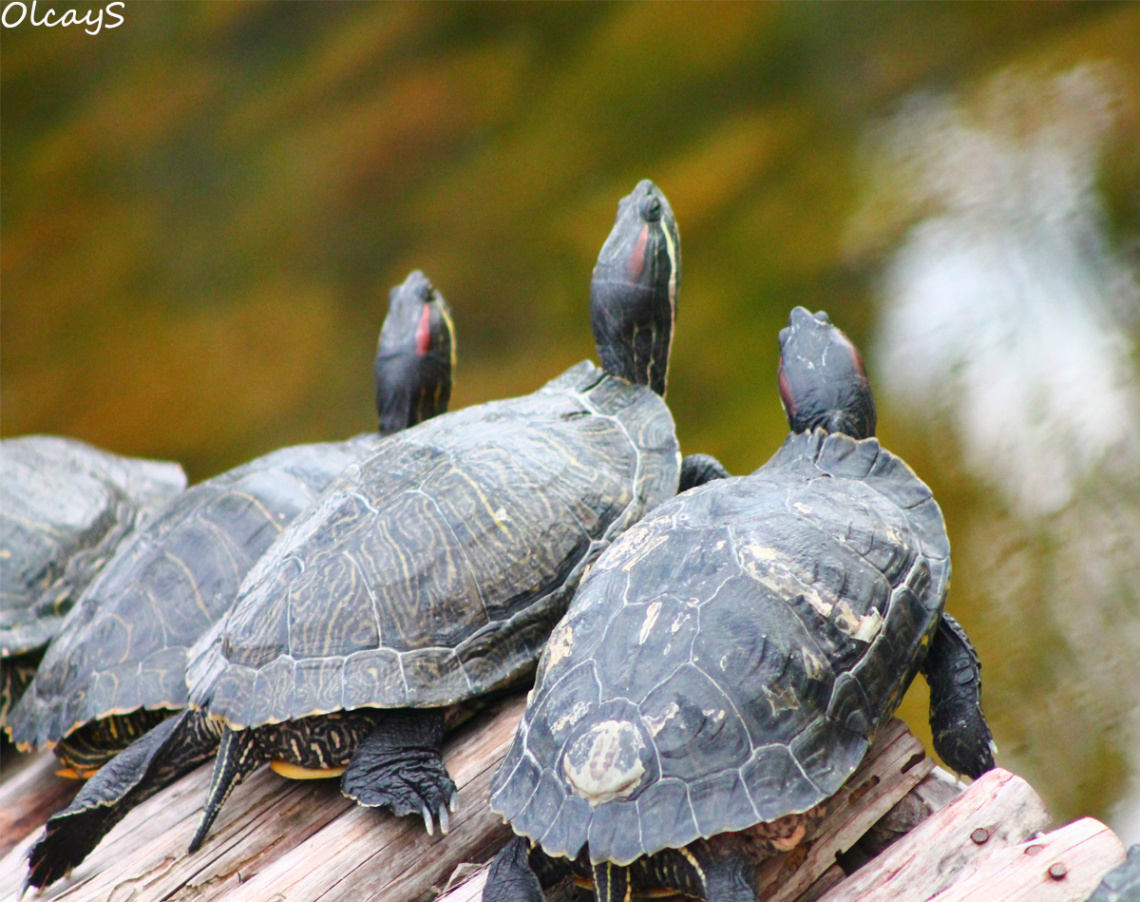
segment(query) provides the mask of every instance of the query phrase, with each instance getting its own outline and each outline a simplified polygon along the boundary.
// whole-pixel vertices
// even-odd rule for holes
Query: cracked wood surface
[[[485,863],[511,834],[487,806],[491,778],[508,748],[525,701],[516,695],[463,725],[448,741],[444,757],[460,789],[461,804],[447,838],[425,836],[421,821],[358,807],[340,795],[336,781],[287,782],[265,768],[236,789],[202,851],[191,857],[184,852],[198,820],[212,765],[204,765],[129,814],[71,877],[48,889],[41,898],[66,902],[336,902],[371,898],[388,902],[428,902],[458,869],[460,876],[437,902],[479,902],[486,873]],[[1124,855],[1123,846],[1107,827],[1087,818],[1040,837],[1049,817],[1040,799],[1025,781],[999,768],[963,791],[926,756],[920,744],[897,719],[881,732],[869,756],[842,791],[811,846],[772,859],[759,872],[765,902],[846,902],[850,900],[905,902],[988,900],[1080,901]],[[0,787],[0,802],[41,814],[60,791],[76,784],[51,777],[54,761],[45,756]],[[0,859],[0,902],[14,901],[24,874],[24,854],[39,829]],[[848,877],[838,860],[851,871],[853,849],[871,859]],[[566,889],[550,894],[558,902],[583,897],[582,890]]]
[[[378,897],[386,900],[430,898],[462,860],[486,861],[509,836],[508,828],[488,808],[490,780],[511,742],[526,699],[518,694],[461,726],[446,744],[444,759],[460,790],[460,806],[448,837],[428,837],[419,818],[396,818],[386,812],[360,808],[340,794],[337,780],[287,782],[265,767],[234,791],[203,848],[195,856],[185,853],[199,818],[213,762],[209,762],[133,810],[68,878],[48,888],[40,899],[73,902],[202,902],[248,900],[334,900]],[[15,902],[25,873],[24,854],[39,833],[38,829],[0,860],[0,901]]]

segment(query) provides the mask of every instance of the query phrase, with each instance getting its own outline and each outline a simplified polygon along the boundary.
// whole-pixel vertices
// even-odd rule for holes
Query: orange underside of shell
[[[280,759],[276,759],[270,762],[271,769],[279,775],[288,779],[298,780],[329,779],[339,777],[344,773],[346,766],[327,768],[306,768]]]

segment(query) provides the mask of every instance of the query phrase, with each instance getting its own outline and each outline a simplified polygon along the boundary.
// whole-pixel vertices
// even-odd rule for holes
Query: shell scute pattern
[[[3,579],[0,583],[0,632],[5,653],[19,653],[51,638],[38,624],[40,612],[32,609],[43,593],[64,574],[70,558],[82,554],[85,572],[76,585],[87,584],[98,564],[153,506],[160,505],[185,487],[185,476],[176,464],[119,457],[76,440],[52,436],[28,436],[0,442],[0,548],[3,554]]]
[[[448,705],[517,677],[530,665],[584,571],[618,531],[676,491],[680,460],[671,416],[661,399],[646,388],[608,377],[592,364],[583,363],[528,397],[490,403],[433,419],[391,438],[370,458],[340,476],[305,521],[290,529],[249,577],[218,641],[208,636],[195,649],[191,673],[192,701],[237,728],[313,715],[311,683],[319,681],[323,711],[363,706],[410,707]],[[335,703],[323,688],[340,682],[342,693]],[[287,682],[268,690],[269,668]],[[289,611],[285,636],[273,610]],[[286,669],[277,659],[306,663],[304,669]]]
[[[540,660],[538,683],[506,763],[496,778],[492,807],[549,854],[575,857],[588,841],[592,860],[626,864],[643,854],[808,810],[835,792],[860,762],[875,731],[893,710],[922,656],[916,651],[936,627],[948,580],[948,550],[941,514],[925,486],[875,440],[817,433],[791,437],[771,462],[751,477],[719,480],[663,504],[601,557]],[[611,720],[625,720],[645,744],[640,756],[645,770],[623,797],[578,798],[563,765],[577,740]],[[702,574],[693,599],[679,599],[668,590],[688,580],[689,564]],[[552,774],[563,789],[559,799],[549,787]],[[589,809],[585,814],[569,806],[575,798]],[[929,559],[926,548],[947,552]],[[593,784],[605,796],[605,780]]]
[[[279,450],[198,485],[176,497],[140,531],[133,535],[91,584],[66,619],[64,629],[50,648],[32,685],[12,713],[13,738],[20,744],[53,744],[84,723],[116,713],[126,713],[141,708],[182,708],[187,702],[185,669],[189,647],[229,605],[246,571],[280,533],[283,524],[305,508],[340,470],[357,458],[343,444],[331,443]]]

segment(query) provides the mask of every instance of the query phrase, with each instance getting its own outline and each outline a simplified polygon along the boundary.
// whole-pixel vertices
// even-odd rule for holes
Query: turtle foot
[[[342,779],[342,793],[363,806],[388,808],[397,816],[420,814],[430,836],[437,821],[443,835],[451,829],[449,811],[455,811],[457,788],[447,771],[440,755],[443,733],[443,712],[434,710],[396,710],[383,719],[364,741],[350,761]]]

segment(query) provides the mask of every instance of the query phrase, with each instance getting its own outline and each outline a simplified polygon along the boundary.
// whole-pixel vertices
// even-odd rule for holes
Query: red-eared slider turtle
[[[371,453],[384,436],[445,410],[449,398],[451,357],[454,347],[450,315],[443,299],[418,270],[391,293],[389,313],[381,334],[375,365],[380,430],[345,441],[284,448],[206,481],[183,493],[129,540],[83,595],[48,651],[31,686],[11,713],[9,728],[14,741],[23,748],[53,745],[65,764],[80,773],[96,768],[151,726],[187,702],[186,670],[188,649],[232,603],[247,571],[293,518],[308,506],[341,470]]]
[[[43,651],[78,596],[127,535],[155,509],[186,488],[186,476],[177,464],[117,456],[75,439],[38,435],[0,441],[0,698],[0,726],[5,725],[9,709],[30,681]]]
[[[591,313],[603,368],[583,361],[530,395],[449,413],[390,439],[372,456],[340,475],[306,517],[295,522],[251,572],[233,609],[195,648],[189,674],[193,712],[184,713],[132,747],[97,775],[96,790],[72,805],[76,817],[56,817],[32,857],[31,884],[41,885],[75,857],[76,844],[87,842],[104,800],[147,792],[149,773],[176,771],[220,746],[204,817],[191,848],[199,846],[232,787],[263,763],[274,759],[305,769],[343,769],[342,790],[359,803],[422,816],[430,832],[436,820],[446,832],[456,789],[440,757],[445,709],[526,676],[583,573],[613,539],[677,490],[682,464],[672,418],[662,398],[680,271],[680,245],[672,210],[652,182],[644,181],[625,199],[593,273]]]
[[[950,571],[949,545],[941,514],[926,485],[874,438],[874,402],[858,352],[825,317],[796,307],[781,337],[780,391],[793,432],[773,459],[751,476],[716,481],[664,503],[599,558],[543,652],[536,684],[511,750],[495,778],[491,805],[519,835],[498,857],[484,892],[485,902],[541,901],[541,886],[575,874],[592,880],[598,902],[628,900],[632,891],[669,890],[704,899],[756,901],[756,860],[810,836],[821,806],[849,777],[919,669],[925,667],[931,686],[935,746],[952,767],[974,776],[992,767],[990,735],[981,711],[978,660],[958,626],[942,613]]]

